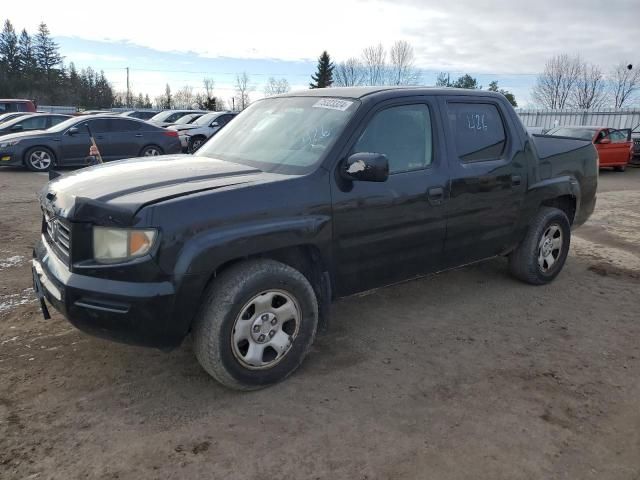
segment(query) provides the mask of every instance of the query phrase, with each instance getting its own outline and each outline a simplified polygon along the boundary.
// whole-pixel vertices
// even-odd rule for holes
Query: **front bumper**
[[[183,151],[187,149],[188,148],[189,138],[190,138],[189,135],[180,135],[179,137]]]
[[[7,165],[22,165],[21,159],[14,151],[10,150],[6,150],[2,149],[4,150],[0,150],[0,166]]]
[[[170,282],[147,283],[119,281],[81,275],[71,272],[67,266],[55,253],[48,244],[43,236],[34,251],[33,266],[47,301],[77,328],[90,334],[123,343],[167,349],[177,347],[187,333],[178,323],[173,321],[177,303],[174,285]]]

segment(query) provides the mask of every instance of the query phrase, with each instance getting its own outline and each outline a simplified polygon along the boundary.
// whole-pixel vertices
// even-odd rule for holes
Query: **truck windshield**
[[[250,165],[265,171],[292,174],[302,174],[310,172],[321,160],[324,154],[333,144],[359,105],[359,101],[352,99],[316,97],[281,97],[262,100],[253,104],[239,115],[200,149],[197,155]]]

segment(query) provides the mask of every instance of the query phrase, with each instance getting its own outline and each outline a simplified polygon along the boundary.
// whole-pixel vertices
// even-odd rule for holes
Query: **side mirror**
[[[602,144],[609,144],[611,143],[611,139],[609,138],[603,138],[597,143]]]
[[[68,135],[72,136],[79,133],[81,131],[76,127],[72,127],[67,131]]]
[[[15,124],[17,125],[13,125],[10,130],[14,132],[19,132],[23,130],[23,126],[20,124]]]
[[[218,127],[219,125],[220,124],[216,121],[212,122],[210,126],[213,127]]]
[[[354,181],[383,182],[386,181],[389,175],[389,163],[386,155],[377,153],[362,152],[356,153],[348,157],[342,166],[341,173],[344,178]]]

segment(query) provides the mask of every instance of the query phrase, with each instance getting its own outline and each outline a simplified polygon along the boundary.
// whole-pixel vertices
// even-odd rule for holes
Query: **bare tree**
[[[580,77],[582,69],[582,62],[579,56],[570,56],[567,54],[561,54],[553,57],[546,62],[544,72],[538,76],[532,94],[533,99],[539,104],[544,107],[552,109],[562,109],[568,106],[568,101]]]
[[[640,89],[640,70],[636,69],[633,69],[632,65],[619,64],[612,70],[610,77],[610,85],[611,93],[615,108],[621,108],[632,101],[635,95],[635,92]]]
[[[235,83],[236,96],[234,97],[235,109],[240,110],[244,110],[250,103],[249,92],[253,90],[253,86],[250,84],[250,80],[248,75],[244,72],[241,74],[237,74],[236,77],[236,85]]]
[[[267,97],[286,93],[290,91],[290,87],[288,82],[285,78],[277,79],[270,77],[267,83],[264,88],[264,93]]]
[[[334,73],[334,85],[345,87],[363,85],[365,78],[365,69],[363,64],[358,58],[351,57],[345,61],[337,64]]]
[[[193,92],[193,87],[186,85],[179,90],[174,93],[173,98],[173,102],[174,108],[184,108],[188,109],[192,108],[196,103],[196,97]]]
[[[593,64],[583,63],[580,69],[580,73],[574,88],[571,94],[570,103],[574,108],[583,109],[596,109],[604,106],[606,99],[606,83],[602,72],[599,67]]]
[[[394,43],[390,51],[390,65],[389,78],[392,84],[397,85],[414,85],[420,82],[420,72],[415,66],[415,57],[413,47],[407,42],[403,40],[399,40]]]
[[[384,85],[386,78],[386,51],[382,44],[378,44],[377,46],[366,47],[362,53],[362,61],[364,65],[365,73],[365,85]]]
[[[450,74],[446,72],[440,72],[437,77],[436,81],[435,86],[442,87],[451,87],[452,85]]]

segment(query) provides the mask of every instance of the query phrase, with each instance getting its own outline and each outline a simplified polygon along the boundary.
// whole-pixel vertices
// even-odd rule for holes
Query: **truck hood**
[[[278,175],[266,173],[252,167],[201,156],[183,155],[148,157],[119,161],[82,169],[50,182],[41,193],[41,202],[46,209],[57,215],[77,221],[90,221],[100,224],[128,224],[142,207],[165,200],[204,191],[268,181],[271,177],[282,177]]]

